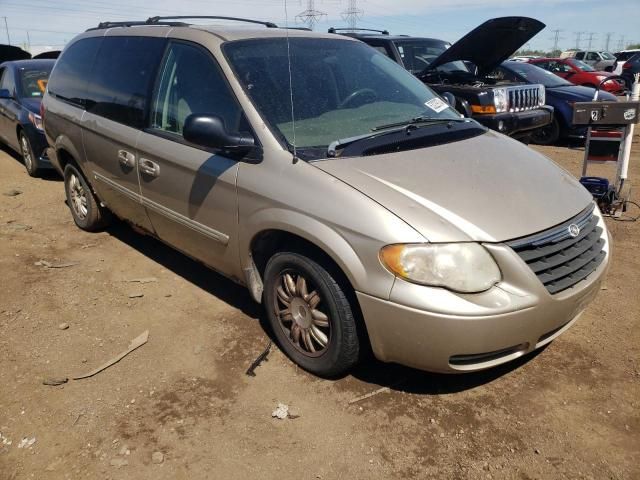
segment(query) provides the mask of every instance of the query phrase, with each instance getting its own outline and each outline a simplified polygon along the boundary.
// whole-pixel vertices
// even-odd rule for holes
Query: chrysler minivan
[[[196,25],[159,17],[143,22],[103,24],[72,39],[52,71],[44,101],[44,123],[51,161],[63,175],[67,201],[76,226],[91,232],[103,228],[116,215],[248,288],[254,300],[263,304],[277,344],[295,362],[316,375],[332,377],[347,372],[370,347],[377,358],[431,371],[464,372],[496,366],[544,346],[570,328],[597,293],[609,261],[610,242],[603,218],[587,192],[575,179],[544,156],[459,114],[414,76],[380,52],[349,37],[276,27],[270,23],[248,26]]]

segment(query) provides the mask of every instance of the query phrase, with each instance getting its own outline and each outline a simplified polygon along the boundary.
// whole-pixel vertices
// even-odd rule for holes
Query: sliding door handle
[[[156,163],[152,161],[147,159],[141,158],[140,161],[139,168],[140,172],[148,176],[153,177],[158,177],[160,173],[160,166]]]
[[[132,153],[125,150],[118,150],[118,160],[120,164],[124,167],[129,168],[133,168],[135,165],[135,155]]]

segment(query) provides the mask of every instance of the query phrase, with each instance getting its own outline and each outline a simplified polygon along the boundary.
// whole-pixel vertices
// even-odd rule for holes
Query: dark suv
[[[489,20],[473,30],[453,45],[443,40],[402,35],[390,35],[388,31],[357,30],[341,32],[342,29],[330,28],[329,33],[339,33],[361,40],[384,54],[410,71],[435,91],[441,94],[448,92],[454,95],[457,110],[490,128],[511,136],[527,139],[535,129],[548,125],[553,119],[553,108],[545,105],[545,91],[544,86],[496,80],[487,76],[521,46],[543,29],[546,25],[534,19],[523,17],[504,17]]]

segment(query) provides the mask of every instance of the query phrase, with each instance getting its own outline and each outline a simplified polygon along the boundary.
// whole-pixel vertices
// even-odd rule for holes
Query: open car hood
[[[538,20],[526,17],[501,17],[489,20],[477,27],[462,38],[430,63],[429,67],[421,73],[425,74],[439,66],[454,61],[470,61],[478,67],[480,74],[485,74],[495,69],[511,55],[543,29],[547,26]]]

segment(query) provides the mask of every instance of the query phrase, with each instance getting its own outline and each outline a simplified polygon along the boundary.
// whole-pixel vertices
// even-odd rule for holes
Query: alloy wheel
[[[322,299],[317,289],[309,288],[313,285],[299,272],[288,270],[281,273],[275,285],[274,306],[279,323],[289,342],[299,351],[305,355],[316,358],[326,352],[331,340],[331,323],[328,315],[319,309]]]
[[[24,161],[25,166],[28,171],[31,171],[33,164],[33,160],[29,146],[28,140],[23,133],[20,138],[20,144]]]
[[[69,189],[71,200],[71,207],[73,208],[74,212],[78,218],[83,219],[87,216],[88,210],[87,203],[88,205],[87,194],[80,180],[76,174],[71,174],[69,178]]]

